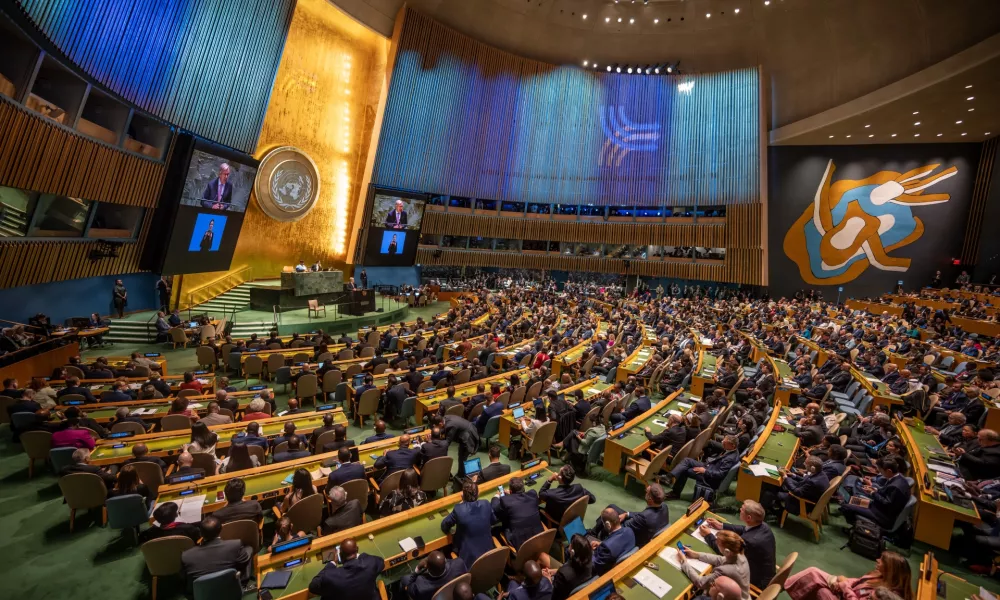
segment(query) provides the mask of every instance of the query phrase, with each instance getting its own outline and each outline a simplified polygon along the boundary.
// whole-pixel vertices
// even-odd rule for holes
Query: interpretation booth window
[[[92,221],[87,233],[87,238],[134,238],[144,213],[144,208],[106,203],[97,203]]]
[[[478,210],[482,210],[495,211],[497,207],[497,202],[493,200],[475,199],[475,208]]]
[[[82,237],[91,205],[91,201],[82,199],[56,195],[44,194],[40,196],[33,220],[33,225],[29,233],[29,237]]]
[[[471,203],[469,198],[455,197],[451,197],[449,200],[449,206],[459,208],[471,208]]]
[[[564,215],[577,215],[579,207],[577,205],[561,204],[554,205],[555,214]]]
[[[529,203],[527,207],[527,212],[530,214],[550,214],[551,210],[551,204]]]

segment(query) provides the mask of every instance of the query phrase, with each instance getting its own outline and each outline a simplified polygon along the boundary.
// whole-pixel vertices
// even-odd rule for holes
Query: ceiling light
[[[972,112],[976,109],[974,108],[970,108],[969,107],[968,112]]]
[[[962,124],[963,121],[962,120],[958,120],[957,122],[956,120],[956,124]]]
[[[870,124],[867,124],[863,127],[867,128],[870,128]]]
[[[919,121],[918,121],[914,123],[914,126],[918,126],[922,123]]]
[[[617,20],[617,22],[621,23],[622,22],[622,18],[620,16]]]
[[[938,133],[937,136],[937,137],[941,137],[943,135],[942,133]]]
[[[668,66],[666,70],[667,70],[667,73],[672,73],[672,67],[670,66]]]
[[[634,18],[630,18],[629,22],[630,24],[634,24],[635,19]]]
[[[610,17],[606,17],[605,20],[606,24],[608,22],[610,22]]]
[[[989,136],[990,134],[990,132],[985,132],[985,134],[983,135]]]
[[[960,135],[962,136],[966,136],[968,134],[964,132]]]
[[[661,73],[660,72],[659,66],[654,69],[654,73],[657,74]]]
[[[607,72],[611,72],[612,68],[610,65],[606,67]]]
[[[869,137],[870,138],[874,137],[874,134],[869,134],[868,138]]]
[[[583,62],[583,66],[588,66],[589,62],[590,61],[584,60]]]
[[[711,18],[711,13],[706,13],[706,18]]]
[[[894,133],[890,135],[892,136],[890,137],[895,137],[898,135]]]
[[[616,67],[616,69],[615,69],[617,73],[621,73],[621,67]]]
[[[918,133],[914,134],[914,137],[919,137],[920,135],[921,134]]]
[[[972,101],[974,98],[974,96],[969,96],[971,97],[967,97],[967,101]]]
[[[598,64],[597,63],[593,63],[593,68],[598,68]]]
[[[765,0],[764,4],[766,5],[764,6],[768,6],[770,4],[770,0]]]
[[[973,87],[971,84],[966,86],[965,85],[965,89],[969,89]]]
[[[851,134],[847,134],[846,137],[846,138],[850,138],[851,136]]]
[[[659,23],[659,19],[657,18],[654,19],[654,24],[658,24]]]
[[[739,14],[740,10],[741,9],[737,8],[735,10],[735,14]]]
[[[633,70],[630,66],[627,70],[627,71],[630,75],[633,71]]]
[[[913,111],[912,115],[913,114],[914,115],[918,115],[919,113],[919,111]]]
[[[834,138],[834,135],[829,135],[830,140],[831,139]]]

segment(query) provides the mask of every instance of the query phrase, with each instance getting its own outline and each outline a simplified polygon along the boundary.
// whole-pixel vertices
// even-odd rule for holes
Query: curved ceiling
[[[770,83],[771,127],[786,125],[867,94],[939,62],[1000,31],[1000,2],[993,0],[770,0],[479,0],[410,0],[408,4],[465,34],[518,55],[558,64],[648,63],[681,61],[681,70],[708,72],[761,64]],[[404,0],[329,0],[366,25],[388,36]]]

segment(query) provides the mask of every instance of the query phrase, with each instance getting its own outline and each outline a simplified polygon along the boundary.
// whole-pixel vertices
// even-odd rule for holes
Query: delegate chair
[[[138,543],[139,527],[149,519],[149,512],[142,494],[128,494],[107,499],[106,508],[108,523],[111,528],[130,531],[132,535],[133,545]]]
[[[123,421],[114,424],[111,429],[111,433],[129,432],[135,435],[142,435],[146,433],[146,429],[139,423],[131,421]]]
[[[787,556],[775,575],[769,582],[767,587],[763,592],[751,584],[750,589],[752,596],[758,596],[763,597],[763,593],[776,586],[779,591],[783,589],[786,582],[798,557],[798,552],[790,552]]]
[[[528,560],[535,560],[544,552],[549,552],[553,544],[558,533],[556,529],[545,529],[544,531],[524,541],[518,549],[510,548],[513,555],[511,559],[511,567],[514,573],[521,573],[524,565]]]
[[[266,365],[267,367],[267,376],[272,382],[280,368],[285,366],[284,354],[272,354],[268,356]]]
[[[359,399],[356,412],[354,416],[358,419],[360,427],[364,428],[364,417],[369,416],[375,417],[381,393],[378,387],[364,391]]]
[[[309,320],[314,317],[318,319],[320,316],[320,312],[322,312],[322,316],[326,318],[326,311],[325,304],[320,304],[317,299],[309,299],[308,302],[308,307],[307,316]]]
[[[200,452],[192,452],[193,464],[191,465],[195,468],[199,468],[204,469],[207,478],[216,475],[218,462],[214,453]]]
[[[658,452],[649,460],[639,457],[628,457],[625,467],[625,478],[624,485],[627,489],[630,477],[642,482],[643,484],[647,485],[656,479],[659,475],[667,461],[672,447],[668,446]]]
[[[553,422],[548,422],[539,427],[532,438],[529,446],[528,451],[534,458],[543,453],[547,455],[549,463],[551,463],[551,447],[556,430],[557,423]]]
[[[283,392],[287,392],[287,387],[291,382],[291,368],[287,366],[283,366],[274,371],[275,383],[283,385]]]
[[[367,511],[370,488],[367,480],[363,479],[358,479],[345,482],[340,486],[345,490],[346,496],[348,501],[354,499],[358,500],[361,506],[363,517],[366,510]]]
[[[168,332],[169,339],[174,349],[179,345],[186,348],[190,340],[187,337],[183,329],[176,327],[170,329]]]
[[[442,586],[434,595],[432,600],[453,600],[455,586],[456,588],[459,583],[471,583],[471,574],[467,573],[465,574],[453,579]]]
[[[64,448],[55,448],[51,449],[48,456],[54,472],[58,475],[64,468],[74,464],[72,456],[75,450],[73,447],[66,447]]]
[[[232,568],[199,577],[193,583],[193,594],[194,600],[242,600],[243,593],[239,574],[236,569]]]
[[[162,470],[158,464],[147,461],[139,461],[130,463],[135,469],[141,482],[149,489],[151,495],[155,497],[158,493],[158,488],[164,484],[164,475]]]
[[[160,427],[161,431],[170,431],[191,430],[191,418],[182,414],[165,415],[160,421]]]
[[[196,348],[196,356],[199,366],[213,370],[216,368],[218,360],[213,348],[206,346],[200,346]]]
[[[819,543],[822,527],[823,518],[832,497],[839,487],[843,478],[843,474],[833,479],[827,489],[815,504],[811,511],[807,510],[807,501],[799,497],[792,495],[799,503],[799,515],[791,515],[810,522],[813,528],[815,541]],[[783,509],[779,527],[783,528],[786,517],[790,515],[787,511]]]
[[[320,493],[316,493],[302,499],[294,504],[285,514],[289,517],[295,530],[310,533],[315,532],[317,536],[323,535],[320,532],[320,525],[323,519],[323,511],[325,500],[324,496]],[[274,507],[273,510],[278,520],[283,516],[278,507]]]
[[[182,566],[181,556],[184,551],[193,547],[194,543],[188,536],[167,536],[152,540],[143,544],[140,548],[144,558],[147,568],[152,576],[151,595],[152,600],[156,600],[158,578],[180,574]]]
[[[255,559],[262,545],[261,534],[262,520],[261,524],[249,519],[242,519],[223,524],[221,531],[220,538],[226,540],[240,540],[242,545],[252,547]]]
[[[510,554],[510,548],[506,546],[501,546],[485,553],[478,557],[468,571],[471,578],[470,584],[474,593],[487,593],[493,589],[498,589]]]
[[[423,467],[421,471],[421,489],[426,492],[434,492],[441,490],[443,495],[447,495],[447,486],[451,479],[451,471],[453,464],[453,458],[448,456],[434,458],[427,462]]]
[[[28,466],[28,473],[29,479],[33,477],[34,471],[34,465],[37,460],[44,460],[48,457],[51,450],[52,440],[52,434],[46,431],[28,431],[20,434],[20,440],[29,461]]]
[[[70,510],[70,532],[74,532],[76,512],[80,510],[86,510],[101,508],[102,513],[101,522],[103,526],[107,521],[107,511],[105,505],[107,498],[107,488],[100,476],[90,473],[74,473],[63,476],[59,479],[59,485],[67,505]]]
[[[245,378],[245,385],[248,385],[249,379],[252,377],[256,379],[259,384],[260,382],[263,371],[263,361],[260,356],[248,356],[243,364],[243,374]]]
[[[377,505],[381,504],[382,500],[392,491],[398,489],[400,479],[404,471],[400,470],[387,475],[380,485],[373,479],[369,480],[374,490],[374,494]]]
[[[457,404],[448,408],[445,413],[446,415],[459,416],[463,416],[465,408],[463,404]]]
[[[319,394],[318,381],[318,377],[314,374],[302,375],[298,380],[296,388],[296,395],[301,405],[307,401],[311,403],[315,406],[315,397]]]

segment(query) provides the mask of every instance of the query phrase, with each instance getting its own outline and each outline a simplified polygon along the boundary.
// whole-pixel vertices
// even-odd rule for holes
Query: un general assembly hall
[[[0,0],[0,598],[58,600],[998,600],[1000,582],[1000,1],[983,0]]]

